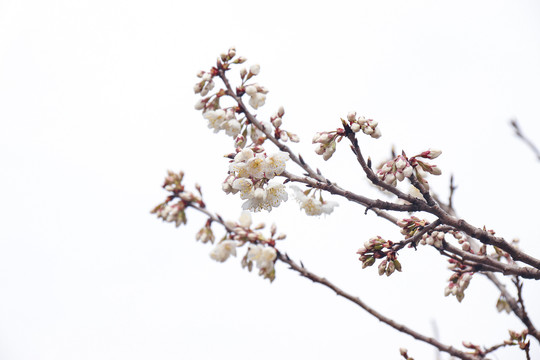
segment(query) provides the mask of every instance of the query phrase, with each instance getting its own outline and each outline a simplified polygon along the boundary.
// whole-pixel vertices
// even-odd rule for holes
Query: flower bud
[[[246,68],[242,68],[240,71],[240,75],[241,79],[244,79],[245,78],[247,74],[247,70]]]
[[[387,261],[386,259],[379,264],[378,269],[378,274],[381,276],[385,273],[386,269]]]
[[[260,71],[260,65],[256,64],[255,64],[250,67],[250,73],[254,75],[258,75]]]
[[[409,351],[405,348],[400,348],[400,355],[406,357],[407,357],[407,351]]]
[[[395,269],[395,265],[393,261],[392,261],[390,262],[389,262],[387,267],[386,270],[386,275],[389,276],[394,272],[396,268]]]
[[[257,92],[257,88],[255,86],[251,85],[245,88],[245,93],[249,95],[250,96],[254,96]]]

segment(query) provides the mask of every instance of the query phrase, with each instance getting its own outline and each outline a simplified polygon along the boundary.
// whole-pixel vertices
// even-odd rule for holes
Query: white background
[[[517,117],[526,133],[540,144],[540,7],[536,1],[360,1],[356,2],[230,1],[0,1],[0,352],[0,360],[71,359],[342,359],[399,358],[399,347],[407,347],[415,359],[435,358],[434,350],[383,325],[341,298],[278,265],[277,278],[273,284],[241,269],[238,258],[219,265],[207,256],[212,247],[195,242],[194,235],[206,219],[189,213],[189,226],[177,229],[154,218],[148,211],[166,196],[160,186],[167,169],[186,171],[186,184],[201,183],[208,206],[230,220],[239,217],[241,201],[219,190],[228,165],[222,155],[232,150],[230,138],[212,133],[193,105],[197,99],[192,90],[196,71],[212,66],[218,54],[233,45],[252,63],[262,64],[258,81],[271,90],[258,118],[268,117],[280,104],[285,106],[284,128],[299,134],[304,141],[294,147],[331,179],[356,192],[370,191],[345,142],[327,164],[315,155],[310,140],[314,132],[335,129],[349,110],[378,119],[383,135],[378,141],[363,136],[361,146],[376,162],[387,159],[391,145],[412,155],[433,146],[444,151],[435,162],[444,170],[431,184],[445,198],[451,172],[459,186],[454,199],[459,214],[480,228],[485,225],[508,239],[519,237],[523,248],[540,257],[537,218],[539,163],[529,149],[512,134],[508,119]],[[373,234],[397,240],[398,232],[362,209],[335,198],[341,204],[331,217],[307,218],[292,200],[271,213],[256,214],[256,221],[274,222],[290,236],[280,246],[293,257],[396,320],[431,336],[436,326],[441,341],[458,346],[463,339],[489,346],[507,338],[507,329],[520,330],[524,327],[509,315],[496,313],[497,290],[480,275],[474,278],[463,302],[442,295],[449,273],[444,262],[433,249],[404,250],[400,257],[404,271],[389,278],[378,278],[375,268],[362,270],[355,251]],[[539,283],[529,280],[524,290],[531,318],[540,327]],[[500,351],[493,358],[524,358],[521,353]],[[540,356],[538,344],[533,340],[532,358]]]

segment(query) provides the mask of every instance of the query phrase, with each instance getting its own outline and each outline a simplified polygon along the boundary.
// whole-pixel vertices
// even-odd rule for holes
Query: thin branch
[[[499,349],[500,348],[510,345],[512,345],[504,342],[503,343],[497,344],[485,349],[485,350],[483,353],[483,355],[486,355]]]
[[[395,224],[399,220],[387,213],[383,213],[376,210],[380,209],[405,212],[419,211],[418,206],[411,204],[398,204],[377,199],[375,200],[348,191],[340,187],[334,183],[322,182],[306,177],[301,177],[285,171],[280,175],[285,177],[291,181],[303,183],[311,187],[327,191],[332,194],[344,197],[348,200],[363,205],[369,210],[373,210],[378,215],[387,219]]]
[[[433,222],[429,224],[422,229],[418,231],[415,235],[407,239],[406,239],[394,244],[392,248],[393,251],[398,251],[407,245],[410,244],[416,249],[418,242],[422,239],[423,235],[429,232],[439,226],[440,222],[438,219]]]
[[[540,274],[540,260],[531,256],[509,243],[503,238],[490,234],[488,231],[475,227],[464,220],[451,215],[445,212],[439,207],[435,207],[430,212],[438,217],[442,223],[453,227],[457,230],[461,231],[485,244],[496,246],[506,252],[512,257],[514,261],[520,261],[533,267],[536,269],[531,269],[531,272]]]
[[[356,304],[376,318],[380,321],[403,333],[407,334],[418,340],[434,346],[440,351],[445,352],[453,356],[466,360],[477,360],[479,358],[471,354],[466,353],[451,346],[446,345],[435,339],[419,333],[383,315],[372,308],[365,303],[359,298],[344,291],[325,278],[319,276],[311,272],[304,267],[297,264],[286,255],[278,252],[278,259],[283,262],[289,265],[291,269],[297,272],[302,276],[327,287],[334,291],[338,295]]]
[[[298,156],[287,146],[274,137],[269,130],[262,125],[249,110],[242,100],[232,88],[227,78],[223,69],[219,69],[219,76],[224,83],[227,89],[227,94],[233,98],[247,118],[254,126],[265,134],[268,140],[269,140],[277,146],[280,150],[289,154],[290,159],[304,169],[309,175],[311,177],[320,181],[326,181],[326,179],[315,171],[299,156]]]
[[[447,203],[448,208],[452,210],[454,209],[453,204],[453,196],[455,191],[457,187],[454,184],[454,178],[453,173],[450,177],[449,194],[448,201],[448,205]]]
[[[533,142],[526,137],[521,130],[521,129],[516,119],[511,119],[510,123],[514,130],[516,135],[521,139],[529,146],[536,156],[539,161],[540,159],[540,152]]]
[[[419,205],[423,202],[419,199],[411,195],[406,194],[401,191],[396,187],[386,183],[380,180],[371,168],[366,162],[362,154],[355,134],[346,123],[343,123],[347,137],[351,143],[351,149],[355,155],[358,162],[362,168],[369,180],[375,185],[381,187],[397,196],[399,198],[408,202],[412,204]]]
[[[446,241],[443,241],[443,248],[451,253],[459,256],[463,260],[468,260],[474,264],[483,265],[490,267],[496,272],[500,272],[506,275],[518,275],[525,278],[540,279],[540,272],[533,268],[529,267],[521,267],[516,265],[503,263],[489,256],[470,253],[452,245]]]
[[[516,287],[517,291],[518,298],[518,302],[520,305],[521,313],[522,317],[519,317],[527,327],[529,335],[533,336],[535,338],[540,342],[540,332],[533,325],[526,311],[524,300],[522,295],[523,283],[517,276],[513,281]]]
[[[518,302],[507,290],[505,285],[500,282],[497,278],[495,274],[487,272],[482,274],[489,278],[493,284],[497,287],[506,301],[509,305],[513,312],[522,322],[526,326],[528,330],[529,335],[533,336],[540,344],[540,331],[537,330],[530,319],[527,314],[524,310],[523,303],[521,307]]]

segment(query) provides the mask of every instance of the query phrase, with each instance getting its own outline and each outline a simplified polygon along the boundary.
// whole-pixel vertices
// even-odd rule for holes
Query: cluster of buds
[[[253,148],[246,148],[238,152],[234,157],[229,168],[229,174],[222,185],[222,189],[227,193],[235,193],[240,192],[240,196],[243,200],[247,200],[243,205],[243,210],[260,211],[263,209],[270,211],[274,207],[279,206],[281,202],[288,200],[288,195],[283,184],[277,182],[269,181],[284,171],[289,155],[283,152],[278,152],[268,156],[260,145]]]
[[[405,235],[405,239],[413,237],[418,231],[423,229],[427,225],[430,223],[424,219],[419,219],[418,217],[412,216],[408,218],[397,221],[397,225],[401,227],[401,234]]]
[[[299,137],[295,134],[285,130],[281,129],[282,119],[285,113],[283,106],[281,106],[275,114],[270,117],[270,122],[274,127],[274,137],[279,140],[286,142],[289,140],[296,143],[299,142]]]
[[[337,131],[333,131],[329,132],[319,132],[315,134],[312,140],[312,144],[317,144],[315,151],[318,155],[322,155],[325,161],[331,158],[336,150],[336,141],[340,141],[344,134],[343,130],[341,134]]]
[[[194,86],[194,90],[195,94],[199,94],[203,97],[207,96],[210,90],[211,91],[215,87],[215,83],[213,79],[213,77],[217,74],[215,71],[211,72],[206,72],[201,70],[197,73],[197,77],[201,79],[201,80],[197,82]]]
[[[188,222],[184,211],[189,205],[194,204],[204,208],[205,206],[204,202],[202,201],[200,188],[197,184],[196,188],[199,194],[197,195],[190,191],[186,191],[182,181],[184,176],[184,172],[175,173],[169,170],[162,188],[171,193],[164,202],[157,205],[150,213],[155,214],[164,221],[169,222],[173,222],[177,227]]]
[[[420,239],[420,244],[425,245],[430,245],[440,249],[443,247],[443,242],[445,238],[445,233],[440,231],[432,231],[432,232],[424,234],[421,240]]]
[[[430,149],[421,153],[410,158],[409,162],[414,169],[416,177],[427,189],[429,189],[429,185],[426,179],[428,173],[435,175],[441,175],[441,169],[436,165],[432,165],[423,160],[421,160],[418,158],[433,159],[438,157],[442,152],[439,150]]]
[[[521,332],[517,332],[512,330],[509,330],[510,339],[503,341],[507,345],[518,345],[520,349],[528,351],[530,346],[530,342],[531,341],[527,340],[528,330],[526,329]]]
[[[452,295],[456,296],[456,298],[460,303],[464,297],[464,292],[468,287],[474,273],[469,269],[465,266],[453,259],[449,259],[450,264],[449,268],[454,271],[454,272],[449,279],[449,283],[445,289],[444,294],[445,296]]]
[[[435,165],[431,165],[424,161],[419,159],[420,158],[434,159],[441,154],[441,150],[433,150],[431,149],[409,158],[408,159],[404,152],[392,160],[385,162],[377,172],[377,176],[379,180],[383,181],[387,184],[394,186],[397,184],[397,181],[403,181],[405,178],[409,178],[414,172],[417,178],[427,187],[426,173],[430,173],[434,175],[441,175],[441,170]]]
[[[372,119],[367,119],[362,116],[357,117],[355,112],[350,112],[347,116],[347,120],[352,131],[356,133],[361,130],[364,134],[368,135],[374,138],[378,138],[382,136],[381,135],[380,129],[377,125],[379,123]]]
[[[314,135],[312,143],[317,144],[315,151],[318,155],[322,155],[324,160],[330,159],[336,150],[337,142],[341,141],[343,137],[347,135],[346,129],[350,128],[355,133],[361,130],[366,134],[374,138],[379,138],[381,135],[380,129],[377,127],[378,123],[371,119],[366,119],[363,117],[356,117],[356,113],[350,112],[347,117],[348,123],[345,120],[341,119],[343,125],[345,129],[339,128],[334,131],[319,132]]]
[[[383,181],[387,184],[395,186],[398,180],[401,181],[411,176],[413,172],[413,168],[409,162],[405,155],[400,155],[396,157],[396,158],[385,163],[383,165],[377,172],[377,176],[379,180]]]
[[[379,236],[376,236],[365,242],[363,247],[360,248],[357,252],[360,256],[359,260],[363,263],[362,267],[364,268],[374,265],[377,259],[385,259],[378,265],[378,271],[379,275],[385,274],[389,276],[396,270],[401,272],[402,268],[400,263],[397,259],[397,253],[391,250],[394,242],[385,240]]]
[[[310,195],[313,189],[310,189],[303,191],[299,188],[295,186],[289,187],[294,191],[296,199],[300,204],[300,208],[304,210],[307,215],[312,216],[317,216],[323,214],[328,214],[333,213],[334,207],[338,206],[338,203],[333,201],[327,201],[322,198],[322,191],[319,191],[319,195],[317,198],[315,195],[315,191]]]

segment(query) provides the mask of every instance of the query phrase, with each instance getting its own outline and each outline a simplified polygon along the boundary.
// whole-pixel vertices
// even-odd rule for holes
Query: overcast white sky
[[[494,229],[502,236],[521,239],[521,246],[540,256],[537,222],[539,164],[526,146],[513,136],[507,120],[517,116],[525,132],[540,144],[540,5],[535,1],[334,1],[330,2],[176,1],[0,1],[0,264],[0,360],[68,359],[290,359],[330,359],[396,358],[404,345],[416,359],[434,359],[434,350],[390,329],[335,295],[280,266],[273,285],[241,269],[238,258],[219,265],[207,257],[211,247],[196,243],[193,237],[205,218],[192,215],[186,228],[176,229],[153,218],[148,211],[165,197],[160,185],[167,169],[185,170],[187,184],[201,183],[209,207],[231,219],[239,217],[241,201],[219,190],[228,165],[221,155],[231,151],[229,138],[211,133],[193,105],[198,98],[192,92],[196,71],[212,66],[217,55],[232,45],[252,62],[262,64],[258,81],[270,90],[267,103],[258,114],[262,118],[285,105],[284,128],[298,133],[304,141],[295,148],[336,182],[357,192],[368,188],[344,143],[328,164],[317,158],[309,141],[314,132],[339,127],[339,119],[352,110],[379,120],[383,138],[362,140],[364,151],[377,161],[385,159],[392,145],[411,154],[436,146],[444,151],[436,161],[444,172],[432,185],[445,198],[451,172],[459,187],[454,200],[459,213],[476,225]],[[431,336],[435,320],[441,341],[456,345],[463,339],[490,346],[507,338],[506,329],[522,330],[522,326],[508,315],[495,312],[497,291],[481,277],[474,278],[462,304],[442,296],[449,272],[434,250],[406,251],[400,256],[404,272],[380,279],[373,268],[362,271],[355,252],[373,234],[396,239],[398,232],[362,210],[340,200],[340,206],[330,218],[305,218],[292,200],[270,214],[257,214],[256,221],[276,222],[280,230],[290,235],[281,246],[311,269],[360,297],[379,310]],[[529,281],[524,289],[532,320],[540,324],[540,284]],[[540,356],[539,344],[533,343],[533,358]],[[509,358],[510,354],[502,352],[494,358]]]

